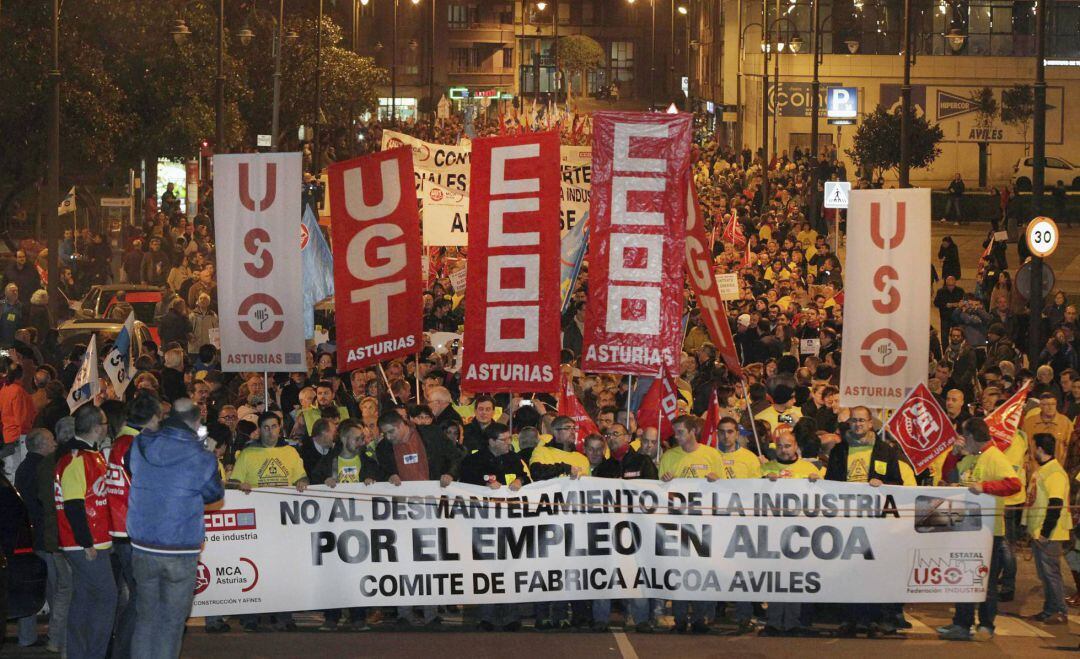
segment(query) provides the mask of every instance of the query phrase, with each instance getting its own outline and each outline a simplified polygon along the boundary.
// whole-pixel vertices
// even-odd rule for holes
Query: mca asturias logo
[[[916,549],[913,555],[913,561],[908,585],[910,589],[919,589],[939,587],[946,589],[982,588],[986,586],[986,580],[989,570],[984,555],[980,552],[969,552],[948,550]]]
[[[202,594],[211,586],[240,586],[240,593],[246,593],[255,588],[259,579],[259,570],[254,561],[245,557],[239,557],[235,563],[217,564],[209,566],[201,562],[198,563],[194,595]]]

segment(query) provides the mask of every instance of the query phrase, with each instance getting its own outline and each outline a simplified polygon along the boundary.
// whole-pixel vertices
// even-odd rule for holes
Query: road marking
[[[1014,617],[1006,616],[998,616],[995,620],[995,634],[1000,636],[1053,638],[1054,635]]]
[[[625,632],[612,632],[617,644],[619,650],[623,659],[639,659],[637,654]]]

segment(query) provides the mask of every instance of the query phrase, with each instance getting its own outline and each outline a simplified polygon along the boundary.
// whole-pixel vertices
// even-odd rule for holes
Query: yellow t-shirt
[[[903,486],[913,487],[917,485],[916,476],[913,468],[908,463],[903,460],[899,460],[898,464],[901,476]]]
[[[767,476],[774,473],[780,478],[789,478],[794,479],[807,478],[814,473],[823,476],[823,469],[804,459],[800,458],[795,462],[791,464],[783,464],[775,460],[768,462],[760,468],[763,476]]]
[[[1022,431],[1018,431],[1014,435],[1010,445],[1003,453],[1006,458],[1013,466],[1015,472],[1021,483],[1021,488],[1019,492],[1005,499],[1005,505],[1020,505],[1026,503],[1027,478],[1028,444],[1027,437]]]
[[[1050,499],[1060,499],[1064,505],[1069,505],[1069,496],[1070,486],[1067,473],[1057,460],[1052,460],[1039,467],[1035,474],[1036,492],[1033,506],[1028,509],[1027,526],[1029,533],[1032,537],[1040,537]],[[1064,509],[1060,514],[1057,522],[1048,540],[1055,541],[1069,540],[1072,524],[1071,511]]]
[[[797,406],[791,406],[782,413],[777,411],[774,406],[771,405],[754,416],[755,420],[762,420],[768,422],[771,430],[775,430],[780,423],[787,423],[794,425],[802,416],[801,408]]]
[[[661,458],[659,466],[659,473],[661,477],[669,474],[674,478],[705,478],[710,472],[722,477],[724,467],[721,454],[717,449],[699,443],[693,452],[687,453],[682,448],[677,446],[665,451]]]
[[[760,460],[754,453],[745,448],[739,448],[729,453],[721,451],[721,458],[723,466],[723,470],[720,475],[726,479],[760,478],[762,474],[762,469]]]
[[[1016,477],[1016,473],[1009,461],[996,446],[990,445],[978,458],[973,469],[972,478],[974,482],[980,483],[997,481]],[[995,496],[995,515],[994,536],[1004,536],[1004,520],[1003,516],[1004,504],[1004,498]]]
[[[344,458],[339,455],[336,461],[337,467],[336,480],[340,483],[359,483],[360,479],[361,459],[359,453],[351,458]]]
[[[847,482],[859,482],[866,483],[869,479],[871,454],[873,449],[872,445],[862,445],[858,446],[850,446],[847,461]]]
[[[535,446],[530,459],[530,464],[566,464],[572,467],[579,467],[581,476],[590,474],[590,465],[587,457],[580,453],[559,449],[547,444]]]
[[[269,448],[258,445],[251,445],[242,450],[238,455],[230,480],[246,483],[254,487],[285,487],[294,485],[306,476],[302,460],[295,449],[290,446],[281,446]]]

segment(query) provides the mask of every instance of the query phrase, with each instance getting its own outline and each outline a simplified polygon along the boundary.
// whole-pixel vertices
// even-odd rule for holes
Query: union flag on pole
[[[721,417],[721,413],[716,390],[714,389],[711,395],[708,409],[704,418],[704,422],[702,432],[701,443],[714,448],[718,448],[718,425]]]
[[[673,432],[672,422],[678,414],[677,408],[678,394],[673,377],[662,374],[654,380],[642,399],[637,411],[637,420],[639,427],[657,427],[659,431],[659,436],[662,441],[672,436]]]
[[[1025,402],[1033,384],[1029,382],[990,414],[985,419],[993,439],[998,448],[1003,451],[1009,447],[1022,419]]]
[[[909,459],[916,473],[923,471],[939,456],[953,446],[958,436],[946,414],[927,387],[921,383],[908,394],[908,396],[888,421],[887,426],[888,431],[897,441]]]
[[[738,221],[736,209],[732,209],[730,215],[730,219],[722,234],[722,239],[726,242],[733,244],[737,247],[746,245],[747,241],[742,229],[741,225]]]
[[[577,426],[577,431],[575,448],[579,452],[583,452],[584,438],[591,434],[598,434],[599,430],[594,421],[590,418],[580,400],[576,397],[571,378],[564,374],[561,380],[557,402],[557,407],[560,414],[574,419]]]

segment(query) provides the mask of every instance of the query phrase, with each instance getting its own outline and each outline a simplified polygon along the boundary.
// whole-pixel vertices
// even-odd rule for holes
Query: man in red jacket
[[[75,437],[58,458],[54,481],[59,542],[72,568],[73,593],[69,611],[67,630],[68,655],[74,657],[105,657],[108,649],[117,605],[117,589],[111,566],[112,539],[110,535],[111,523],[106,492],[107,464],[99,448],[107,437],[108,423],[104,413],[95,404],[82,405],[75,413]]]
[[[0,422],[2,422],[3,445],[0,454],[3,458],[3,470],[9,481],[14,482],[16,470],[26,456],[25,436],[33,426],[33,422],[36,416],[36,410],[32,398],[22,385],[23,371],[21,364],[17,362],[9,362],[6,371],[3,386],[0,390]]]
[[[132,402],[126,424],[114,440],[107,462],[106,494],[111,521],[110,535],[113,541],[113,551],[120,568],[120,573],[126,587],[127,595],[117,618],[113,653],[114,657],[128,657],[135,627],[136,595],[131,543],[128,538],[126,521],[131,481],[129,458],[129,450],[135,438],[144,431],[159,429],[161,417],[161,403],[154,394],[141,391]]]

